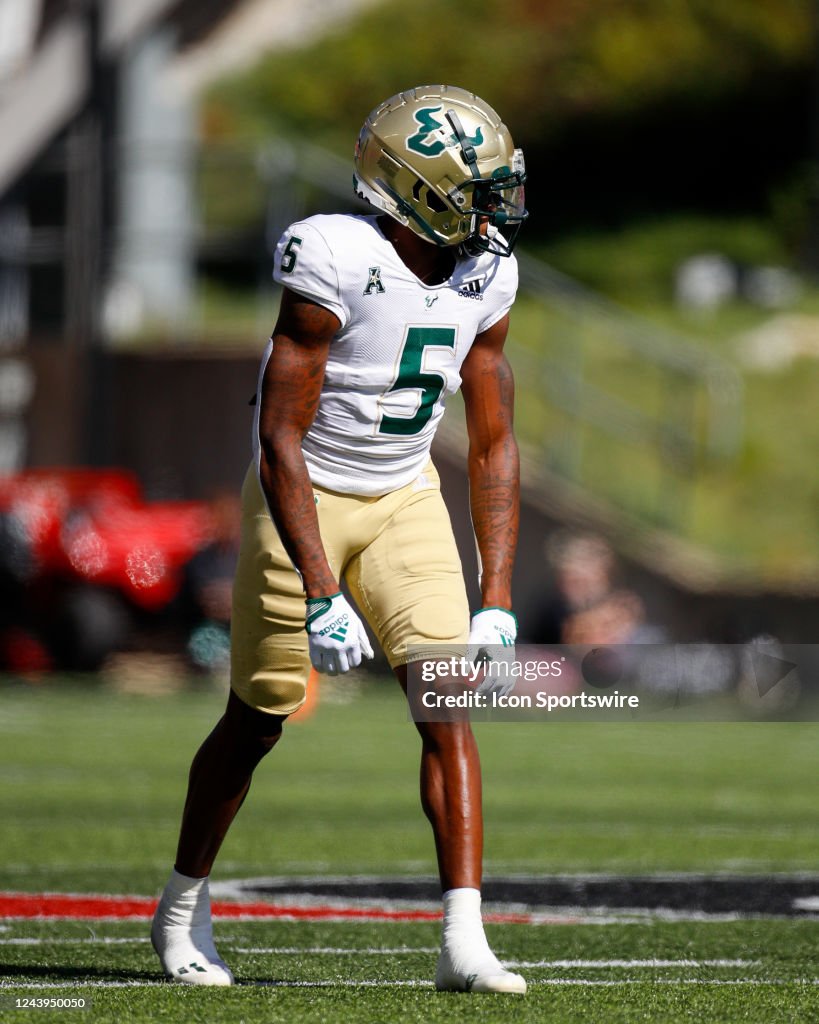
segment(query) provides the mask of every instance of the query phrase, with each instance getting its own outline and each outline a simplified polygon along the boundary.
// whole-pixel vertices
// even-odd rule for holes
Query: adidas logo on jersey
[[[458,296],[478,301],[483,301],[484,297],[481,293],[481,279],[475,279],[466,282],[458,289]]]

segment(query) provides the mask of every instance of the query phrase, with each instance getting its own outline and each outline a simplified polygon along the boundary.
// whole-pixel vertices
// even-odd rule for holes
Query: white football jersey
[[[331,490],[368,496],[382,495],[409,483],[427,464],[431,443],[447,397],[457,391],[461,383],[460,368],[476,336],[502,318],[513,304],[517,286],[516,259],[485,254],[475,258],[459,259],[451,279],[439,285],[425,285],[407,267],[379,229],[375,216],[317,215],[291,225],[276,246],[274,280],[334,312],[342,325],[332,341],[316,418],[303,441],[303,453],[312,481]],[[273,347],[271,341],[263,358],[262,374]],[[258,420],[254,438],[258,458]]]

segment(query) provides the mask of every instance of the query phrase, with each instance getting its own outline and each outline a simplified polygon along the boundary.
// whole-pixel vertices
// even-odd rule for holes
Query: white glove
[[[479,610],[472,616],[469,636],[468,659],[474,663],[482,661],[489,663],[489,668],[485,676],[478,686],[476,692],[483,694],[494,692],[505,696],[513,690],[518,678],[511,672],[515,656],[515,644],[517,633],[517,620],[512,612],[501,608],[491,607]]]
[[[308,634],[310,659],[315,670],[331,675],[343,673],[361,664],[362,656],[372,658],[374,654],[362,622],[341,592],[327,597],[307,599],[306,620],[305,628]]]

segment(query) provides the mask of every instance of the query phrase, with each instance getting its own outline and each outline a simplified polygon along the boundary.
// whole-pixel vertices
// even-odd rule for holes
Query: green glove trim
[[[312,598],[308,598],[306,602],[308,614],[306,620],[306,627],[309,627],[312,622],[329,610],[332,605],[332,601],[337,597],[341,596],[341,591],[332,595],[324,597]],[[315,606],[312,610],[311,611],[311,606]]]
[[[518,621],[514,612],[509,609],[498,606],[488,606],[480,609],[474,614],[477,615],[482,612],[492,610],[497,610],[502,611],[510,615],[513,619],[515,623],[516,629],[518,625]]]

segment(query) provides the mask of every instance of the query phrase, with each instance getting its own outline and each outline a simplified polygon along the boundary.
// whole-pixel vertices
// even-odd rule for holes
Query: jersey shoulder
[[[358,256],[379,237],[372,217],[343,214],[317,214],[291,224],[284,232],[278,243],[275,255],[273,276],[276,282],[317,302],[335,314],[343,327],[349,318],[350,312],[341,277],[353,254]]]
[[[305,235],[315,236],[324,242],[324,253],[332,257],[338,254],[346,255],[350,249],[358,249],[370,243],[374,243],[381,237],[375,225],[375,216],[347,214],[316,214],[292,224],[285,232],[283,237]],[[322,248],[317,246],[316,257],[322,252]]]
[[[508,313],[515,300],[518,287],[518,268],[515,256],[511,254],[502,257],[495,254],[483,253],[461,263],[458,273],[459,294],[464,294],[479,302],[480,318],[478,326],[478,332],[487,330]]]
[[[496,282],[499,287],[516,289],[518,282],[518,264],[515,255],[501,256],[489,253],[484,253],[473,259],[476,273],[485,275],[488,281]]]

